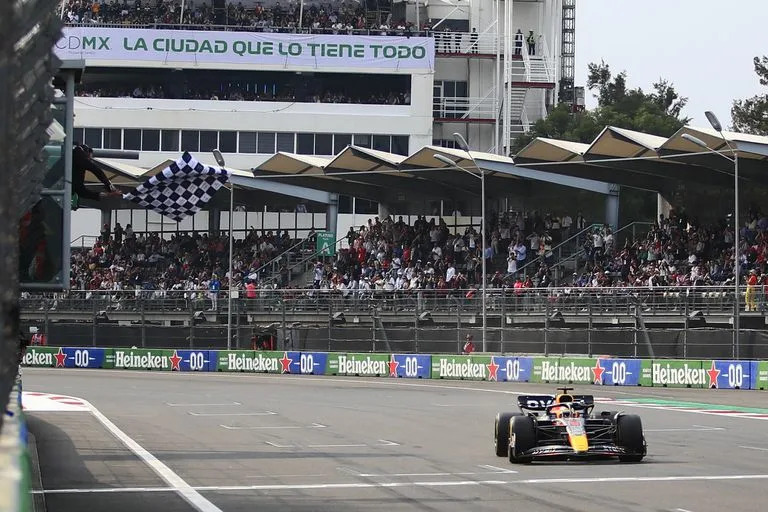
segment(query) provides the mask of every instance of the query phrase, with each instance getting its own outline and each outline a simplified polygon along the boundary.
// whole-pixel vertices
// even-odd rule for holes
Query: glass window
[[[80,144],[84,142],[84,129],[82,128],[74,128],[73,131],[73,140],[74,144]]]
[[[84,139],[84,143],[92,148],[102,148],[102,128],[85,128],[85,135]]]
[[[295,151],[295,133],[277,133],[277,151],[281,151],[285,152],[294,153]]]
[[[181,151],[194,152],[199,151],[199,131],[195,130],[182,130],[181,135]]]
[[[310,133],[298,133],[297,136],[297,153],[300,154],[310,155],[313,154],[314,148],[314,134]]]
[[[390,135],[373,135],[373,149],[381,151],[390,152]]]
[[[374,215],[378,214],[378,204],[377,202],[357,197],[355,200],[355,213],[359,214]]]
[[[392,145],[391,152],[397,154],[407,156],[408,152],[409,137],[406,135],[392,135]]]
[[[315,134],[315,150],[314,154],[319,155],[333,155],[333,143],[332,145],[333,136],[330,134]]]
[[[456,82],[452,81],[444,81],[443,84],[443,96],[448,97],[452,97],[456,96]]]
[[[273,154],[275,151],[275,132],[258,132],[258,153],[263,154]]]
[[[352,144],[352,134],[334,134],[334,154],[338,154],[346,148],[347,146]]]
[[[162,150],[172,152],[178,152],[180,147],[179,143],[180,139],[180,132],[177,130],[162,130]]]
[[[223,153],[237,153],[237,132],[233,131],[223,131],[219,133],[219,144],[218,149]]]
[[[106,149],[115,149],[119,150],[122,149],[122,129],[105,128],[103,132],[104,141],[103,146]]]
[[[456,82],[455,85],[455,96],[460,97],[467,97],[468,95],[468,91],[467,82]]]
[[[210,152],[218,148],[218,131],[204,130],[206,131],[200,131],[200,152]]]
[[[257,144],[256,146],[257,139],[256,132],[239,132],[239,153],[257,153]]]
[[[123,146],[125,150],[133,150],[137,151],[141,150],[141,130],[137,129],[125,129],[123,134],[124,138],[124,142]]]
[[[352,197],[347,195],[340,194],[338,197],[338,213],[343,214],[348,214],[352,213]]]
[[[361,147],[367,148],[371,149],[371,135],[367,134],[354,134],[354,145]]]
[[[160,131],[155,129],[143,129],[142,132],[142,151],[160,151]]]

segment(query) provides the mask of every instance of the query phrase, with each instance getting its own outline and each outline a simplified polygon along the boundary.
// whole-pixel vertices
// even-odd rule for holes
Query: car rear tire
[[[521,455],[536,446],[536,432],[534,419],[527,416],[516,416],[511,419],[510,425],[509,446],[508,455],[509,461],[513,463],[530,463],[533,457]],[[514,435],[514,444],[512,441]]]
[[[625,449],[631,453],[619,456],[620,462],[638,462],[642,460],[646,451],[641,419],[638,415],[622,415],[617,418],[617,445]]]
[[[522,416],[522,414],[518,412],[513,412],[509,413],[498,413],[495,420],[494,433],[494,442],[495,452],[498,457],[506,457],[508,454],[509,435],[510,421],[512,417],[518,416]]]

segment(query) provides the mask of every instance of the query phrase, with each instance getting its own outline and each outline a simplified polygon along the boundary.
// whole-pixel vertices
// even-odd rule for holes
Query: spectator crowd
[[[229,85],[223,85],[216,89],[203,86],[186,86],[182,95],[172,95],[171,99],[214,100],[243,101],[269,101],[292,102],[325,103],[379,104],[394,105],[410,105],[410,92],[365,93],[350,91],[327,91],[319,93],[311,93],[298,98],[291,87],[277,88],[276,93],[267,92],[249,91]],[[81,97],[140,98],[164,99],[169,97],[166,93],[162,85],[157,84],[132,87],[122,87],[118,85],[111,84],[107,86],[81,86],[76,93]]]
[[[442,218],[428,220],[421,215],[410,225],[400,216],[396,221],[393,217],[369,219],[365,225],[350,229],[345,238],[346,245],[329,261],[318,260],[311,271],[311,281],[294,283],[296,287],[340,291],[346,294],[356,290],[402,291],[424,289],[447,290],[477,290],[482,280],[482,243],[478,230],[469,225],[461,232],[452,232]],[[117,223],[113,229],[106,224],[92,249],[73,252],[71,266],[72,290],[138,291],[154,296],[164,296],[169,291],[185,292],[190,295],[211,294],[217,297],[219,291],[229,287],[227,234],[173,234],[168,240],[155,233],[135,233],[130,225],[124,227]],[[533,287],[535,281],[518,277],[518,268],[537,258],[551,263],[553,243],[564,239],[579,225],[584,225],[584,217],[578,214],[575,224],[571,216],[528,214],[520,213],[489,214],[487,248],[485,254],[490,286],[497,288],[508,286]],[[274,280],[272,262],[285,251],[299,246],[287,233],[251,230],[242,241],[236,239],[233,249],[233,285],[251,295],[257,289],[289,286],[284,258],[279,260],[280,275]],[[548,286],[548,282],[537,278],[535,285]]]
[[[628,237],[623,245],[618,246],[614,235],[609,228],[595,229],[584,241],[584,251],[587,262],[582,272],[574,273],[571,281],[565,284],[580,287],[597,287],[628,286],[649,287],[678,286],[682,287],[728,285],[734,283],[734,228],[725,221],[705,225],[683,212],[677,213],[673,211],[667,219],[662,215],[646,235],[633,242]],[[741,282],[750,286],[762,284],[767,285],[766,264],[768,257],[768,217],[753,207],[747,214],[747,220],[740,230],[739,269]]]
[[[191,0],[185,2],[182,14],[181,0],[136,0],[130,3],[126,0],[105,2],[82,0],[70,0],[64,11],[64,21],[73,24],[86,24],[93,23],[127,25],[224,25],[258,31],[281,31],[290,32],[298,29],[301,14],[301,28],[334,33],[342,33],[366,29],[381,30],[386,35],[392,33],[409,34],[415,29],[403,20],[393,24],[366,21],[364,4],[353,0],[330,3],[307,3],[300,14],[300,2],[293,2],[283,5],[278,1],[268,8],[258,4],[247,7],[241,2],[228,2],[225,9],[215,10],[210,3]]]

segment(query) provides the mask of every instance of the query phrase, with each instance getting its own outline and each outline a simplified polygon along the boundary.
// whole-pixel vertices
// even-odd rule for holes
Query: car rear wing
[[[555,396],[553,395],[520,395],[518,398],[518,405],[521,410],[538,411],[545,411],[548,406],[553,404]],[[594,406],[594,395],[572,395],[574,402],[582,402],[585,408],[589,408]]]

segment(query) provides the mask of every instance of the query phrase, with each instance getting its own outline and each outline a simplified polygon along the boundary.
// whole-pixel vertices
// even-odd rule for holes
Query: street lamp
[[[228,311],[227,334],[227,349],[232,350],[232,297],[234,277],[233,274],[233,202],[234,184],[230,179],[230,196],[229,219],[229,266],[228,297]],[[214,149],[213,154],[218,166],[225,167],[225,160],[219,149]]]
[[[459,165],[452,160],[441,154],[433,154],[434,158],[456,169],[466,172],[481,181],[481,235],[482,267],[481,302],[482,306],[482,351],[487,353],[487,340],[486,331],[487,321],[486,298],[487,279],[486,260],[486,214],[485,173],[477,164],[470,152],[466,141],[462,135],[454,132],[453,136],[460,148],[466,152],[470,160],[477,171],[477,173],[471,171]]]
[[[734,272],[735,282],[734,286],[735,298],[733,355],[737,360],[739,356],[740,307],[740,293],[739,289],[740,281],[740,256],[739,245],[740,247],[739,234],[740,227],[739,220],[739,184],[738,153],[731,145],[722,132],[722,126],[714,113],[706,110],[705,114],[712,127],[718,132],[725,142],[733,156],[732,158],[708,146],[704,141],[690,134],[683,134],[682,138],[726,159],[734,164]]]

